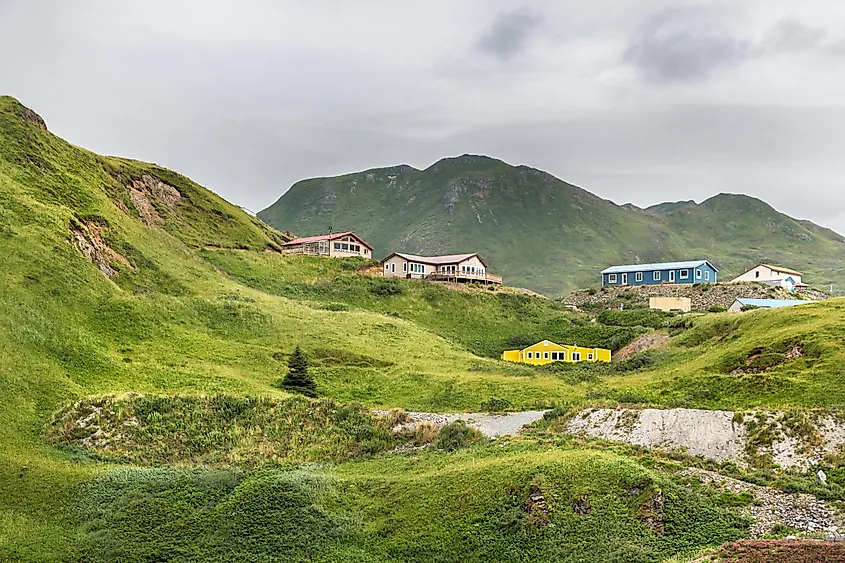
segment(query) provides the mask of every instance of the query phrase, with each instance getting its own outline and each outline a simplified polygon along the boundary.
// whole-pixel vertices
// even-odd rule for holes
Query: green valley
[[[622,405],[722,409],[843,409],[844,328],[841,298],[786,310],[692,315],[585,315],[552,300],[506,289],[453,288],[421,281],[383,279],[363,260],[284,255],[278,250],[288,237],[181,175],[152,164],[94,154],[52,135],[40,117],[11,97],[0,97],[0,542],[0,562],[356,562],[687,561],[749,535],[751,521],[738,502],[682,473],[705,461],[559,433],[561,422],[579,408]],[[591,248],[558,249],[562,263],[581,263],[579,275],[568,279],[551,269],[520,279],[522,239],[509,240],[489,259],[515,282],[552,292],[584,282],[597,260],[618,258],[624,246],[652,244],[655,224],[668,242],[680,213],[705,213],[713,203],[687,208],[628,212],[536,171],[475,158],[443,163],[435,172],[438,184],[455,186],[454,214],[487,229],[520,232],[536,215],[528,198],[522,208],[512,205],[521,181],[545,185],[540,196],[563,217],[538,245],[565,235],[593,240]],[[381,181],[396,184],[392,202],[419,202],[394,220],[438,251],[441,222],[442,194],[430,198],[421,172],[400,168],[342,180],[362,197],[378,198]],[[535,367],[499,361],[501,350],[547,339],[619,349],[653,330],[666,337],[666,345],[612,364]],[[439,412],[549,410],[528,433],[498,438],[480,437],[459,423],[402,430],[408,411]],[[749,477],[735,468],[719,468],[790,492],[801,491],[841,503],[845,474],[832,457],[825,484],[766,465]],[[837,235],[799,223],[781,230],[793,253],[838,259]],[[319,399],[290,395],[278,385],[296,346],[305,350]],[[361,234],[387,246],[395,225],[382,222],[382,209],[352,206]],[[315,226],[331,215],[337,230],[346,219],[332,215],[332,192],[317,182],[318,199],[298,202]],[[510,219],[468,201],[465,196],[515,207]],[[487,172],[514,176],[502,191],[484,179]],[[300,234],[309,224],[278,217],[272,222]],[[579,223],[585,213],[605,216],[605,228]],[[820,263],[814,274],[836,280],[834,268]],[[694,248],[696,234],[691,232],[676,249]],[[726,264],[737,265],[747,257],[725,255]],[[310,191],[294,189],[286,202]],[[481,170],[465,176],[467,162]],[[415,226],[419,215],[432,221]]]

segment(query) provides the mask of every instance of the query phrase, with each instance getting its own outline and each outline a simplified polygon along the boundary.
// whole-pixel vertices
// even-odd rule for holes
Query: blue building
[[[698,283],[716,283],[718,271],[708,260],[692,261],[615,266],[602,270],[602,286],[630,286],[653,285],[664,283],[691,284]]]

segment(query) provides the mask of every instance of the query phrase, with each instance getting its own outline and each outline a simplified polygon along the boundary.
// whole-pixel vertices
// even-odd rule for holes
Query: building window
[[[334,249],[336,250],[340,250],[341,248],[341,247],[340,243],[334,243]]]
[[[580,352],[573,352],[572,357],[573,362],[578,362],[581,360],[581,356]]]
[[[697,279],[701,279],[702,277],[702,271],[700,270],[696,270],[696,277]]]
[[[548,352],[544,352],[543,355],[543,359],[549,359],[549,354]]]
[[[395,273],[396,269],[396,267],[395,263],[392,263],[391,266],[391,272],[394,273]]]
[[[636,281],[638,282],[642,282],[643,280],[643,273],[641,272],[637,272],[635,276]]]
[[[759,278],[760,277],[760,273],[761,272],[757,271],[755,273],[755,278]]]
[[[683,279],[687,279],[689,276],[689,271],[687,270],[681,270],[680,273],[680,278]]]
[[[348,251],[348,249],[349,245],[345,243],[344,242],[341,246],[342,250],[347,251]]]
[[[390,264],[386,263],[385,262],[384,267],[385,272],[388,272],[390,268]]]
[[[527,352],[527,358],[529,359],[533,359],[533,353],[531,352]]]
[[[617,274],[609,274],[608,279],[608,283],[617,283]]]
[[[552,352],[551,355],[551,359],[553,360],[557,360],[558,358],[558,353],[556,352]]]
[[[588,353],[587,359],[590,361],[594,360],[593,359],[593,355],[591,352],[589,355]]]
[[[403,272],[407,272],[407,266],[408,266],[407,262],[403,262],[402,266],[402,270]]]
[[[708,281],[710,280],[710,273],[711,272],[707,271],[705,273],[705,280]]]
[[[659,271],[655,271],[654,273],[653,271],[653,280],[656,281],[660,281],[661,279],[661,274]]]

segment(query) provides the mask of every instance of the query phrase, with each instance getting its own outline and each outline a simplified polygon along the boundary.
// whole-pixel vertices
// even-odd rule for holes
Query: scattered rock
[[[582,495],[579,499],[573,506],[573,511],[577,514],[582,516],[590,514],[591,510],[591,506],[588,495]]]
[[[548,525],[550,521],[550,516],[549,507],[546,501],[545,496],[539,485],[532,484],[528,495],[523,504],[524,511],[531,516],[534,524],[537,528],[542,528]]]
[[[638,519],[656,534],[663,535],[665,531],[665,517],[664,512],[665,500],[662,492],[658,491],[648,500],[642,504],[638,515]]]
[[[720,475],[716,473],[696,468],[690,468],[683,471],[682,475],[697,478],[703,483],[711,484],[719,490],[739,494],[747,492],[753,495],[758,504],[743,508],[742,511],[754,520],[751,528],[751,536],[757,538],[769,533],[779,524],[806,533],[823,533],[837,535],[845,520],[842,514],[811,495],[786,493]]]

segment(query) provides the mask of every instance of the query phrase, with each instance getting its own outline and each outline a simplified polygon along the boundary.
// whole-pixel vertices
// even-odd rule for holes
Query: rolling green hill
[[[710,316],[675,328],[679,333],[657,362],[556,372],[493,360],[502,347],[547,337],[620,346],[645,328],[595,323],[551,300],[503,291],[457,291],[428,283],[367,276],[362,261],[283,255],[275,251],[285,237],[184,177],[151,164],[93,154],[51,135],[41,118],[10,97],[0,98],[0,445],[0,562],[357,562],[678,561],[748,534],[748,520],[707,488],[690,484],[680,473],[681,463],[608,444],[530,435],[505,441],[481,441],[463,448],[387,453],[400,441],[369,408],[476,412],[494,399],[515,409],[556,407],[549,419],[565,415],[567,408],[600,402],[719,407],[841,407],[842,303],[837,300],[793,311],[758,311],[740,317]],[[315,402],[290,396],[276,386],[296,345],[307,353],[321,398]],[[771,372],[738,376],[729,371],[759,351],[763,347]],[[800,340],[806,355],[786,362],[783,345]],[[75,444],[93,439],[108,456]],[[845,481],[831,471],[831,488]],[[583,194],[597,209],[606,204]],[[63,415],[84,412],[79,422]]]
[[[697,205],[693,202],[664,203],[645,210],[614,204],[541,171],[524,166],[515,167],[488,157],[466,155],[441,161],[422,171],[405,165],[334,177],[300,181],[258,216],[272,226],[301,236],[352,229],[376,247],[377,258],[396,250],[420,254],[478,252],[488,260],[491,271],[503,274],[508,285],[524,287],[552,296],[599,283],[598,272],[610,264],[708,258],[722,270],[722,280],[734,276],[764,260],[806,271],[808,283],[821,287],[845,282],[845,242],[840,235],[806,221],[796,221],[752,197],[722,194]]]

